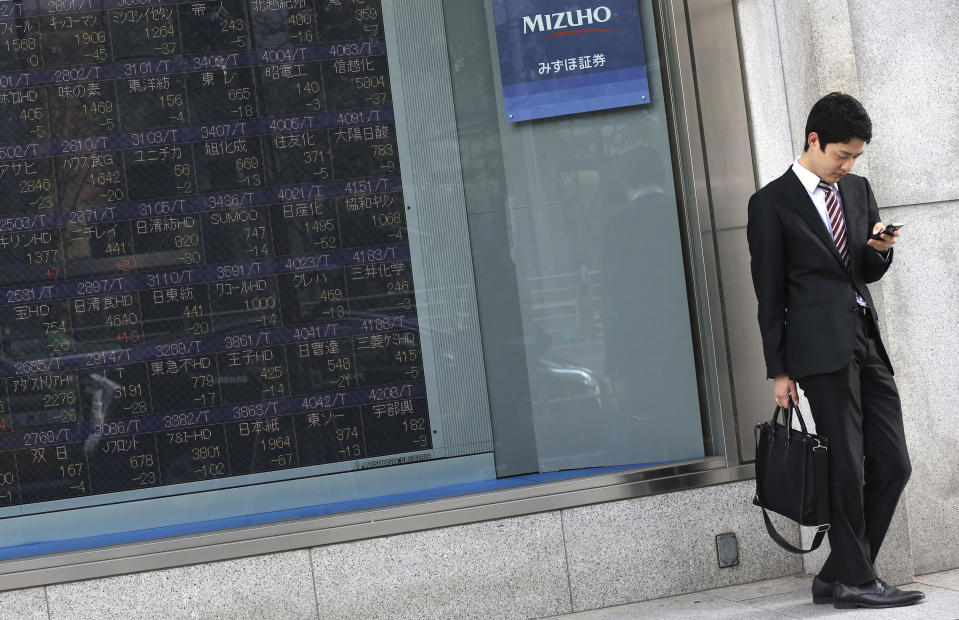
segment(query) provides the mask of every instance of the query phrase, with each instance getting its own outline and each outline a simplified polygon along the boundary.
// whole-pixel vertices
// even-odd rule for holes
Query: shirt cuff
[[[883,261],[884,262],[888,262],[890,251],[891,253],[891,247],[890,249],[885,251],[886,252],[881,252],[877,250],[875,250],[876,252]]]

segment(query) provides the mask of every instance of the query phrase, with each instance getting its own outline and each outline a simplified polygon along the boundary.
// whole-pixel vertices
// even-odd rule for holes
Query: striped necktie
[[[849,261],[846,240],[846,230],[843,216],[838,199],[830,185],[823,181],[819,181],[818,187],[823,190],[825,194],[826,212],[829,223],[831,234],[836,247],[844,263],[848,265]]]
[[[848,266],[849,260],[847,245],[846,231],[843,214],[837,197],[832,187],[824,181],[820,181],[817,186],[825,192],[826,213],[829,223],[831,235],[837,249],[844,263]],[[856,295],[857,303],[866,308],[867,304],[857,291]]]

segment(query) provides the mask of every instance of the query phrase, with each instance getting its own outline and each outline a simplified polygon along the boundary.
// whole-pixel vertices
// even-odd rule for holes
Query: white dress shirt
[[[806,190],[815,206],[827,230],[831,233],[831,229],[827,212],[825,191],[818,187],[821,180],[817,175],[800,164],[798,157],[792,166],[792,169]],[[837,184],[832,184],[831,187],[842,210],[842,203]]]

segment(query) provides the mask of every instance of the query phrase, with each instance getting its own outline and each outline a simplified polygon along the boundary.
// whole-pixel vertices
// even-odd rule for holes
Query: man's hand
[[[774,388],[775,398],[778,405],[783,408],[788,408],[790,397],[792,402],[798,405],[799,401],[796,383],[793,379],[792,381],[787,374],[782,374],[774,378]]]
[[[866,243],[879,252],[884,253],[893,247],[896,242],[896,240],[900,235],[900,231],[896,230],[891,234],[882,234],[882,240],[869,239]],[[874,226],[872,234],[876,234],[885,229],[885,225],[881,222],[877,222]]]

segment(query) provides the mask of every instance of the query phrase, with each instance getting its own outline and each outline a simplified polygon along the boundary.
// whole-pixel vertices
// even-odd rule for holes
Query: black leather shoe
[[[919,591],[905,591],[895,588],[891,586],[881,579],[877,579],[877,580],[881,586],[887,589],[893,589],[908,595],[917,596],[917,601],[921,600],[925,597],[923,592]]]
[[[877,579],[862,586],[848,586],[839,582],[833,583],[833,599],[834,607],[838,609],[867,608],[890,608],[911,605],[917,603],[924,598],[924,593],[917,591],[904,591],[890,586],[881,580]]]
[[[834,582],[829,582],[822,580],[819,576],[815,576],[812,582],[812,590],[813,602],[816,604],[822,604],[833,603],[833,586]]]

